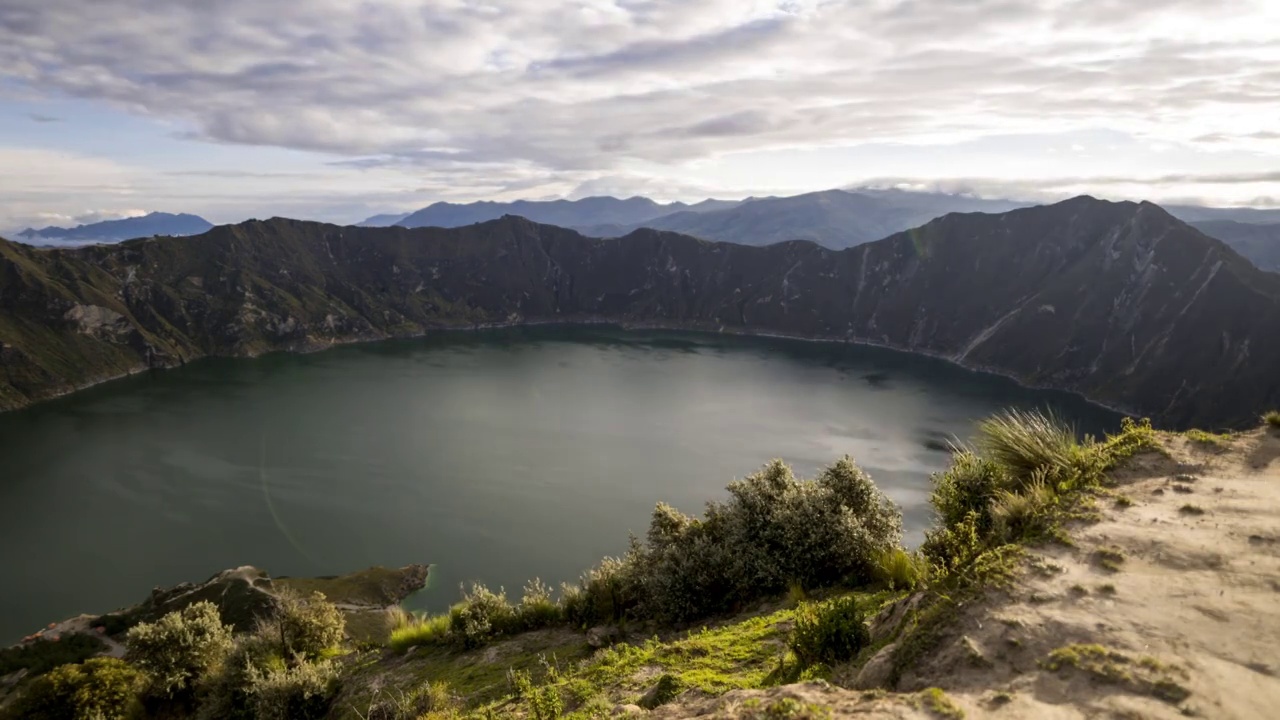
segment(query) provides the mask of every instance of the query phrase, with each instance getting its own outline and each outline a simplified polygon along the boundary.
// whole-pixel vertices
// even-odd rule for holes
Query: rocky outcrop
[[[337,343],[422,334],[436,329],[551,322],[593,322],[778,335],[869,343],[947,358],[965,366],[1000,372],[1032,385],[1063,389],[1174,426],[1246,426],[1280,399],[1280,276],[1260,271],[1226,247],[1152,205],[1079,199],[997,215],[956,213],[874,243],[836,252],[799,240],[759,248],[712,242],[645,229],[617,239],[598,239],[513,217],[460,228],[355,228],[279,219],[220,227],[198,237],[152,239],[70,250],[41,250],[0,241],[0,407],[15,407],[112,376],[211,355],[250,356],[273,350],[314,350]],[[80,304],[118,313],[133,331],[108,337],[86,334],[66,315]]]

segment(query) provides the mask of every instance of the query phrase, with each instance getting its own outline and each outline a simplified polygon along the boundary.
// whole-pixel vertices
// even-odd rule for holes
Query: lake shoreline
[[[329,342],[303,344],[244,354],[210,355],[187,359],[175,365],[151,366],[141,364],[129,370],[63,390],[12,407],[0,407],[0,413],[22,410],[45,402],[72,395],[84,390],[151,371],[166,371],[208,358],[253,359],[274,354],[310,354],[340,347],[398,340],[410,340],[424,338],[441,333],[469,333],[525,327],[586,327],[597,326],[614,327],[624,331],[656,330],[777,339],[817,343],[874,347],[912,355],[936,359],[966,370],[1005,378],[1028,390],[1051,391],[1069,393],[1097,407],[1128,417],[1137,417],[1138,413],[1130,409],[1110,404],[1070,388],[1029,383],[1013,374],[995,367],[965,363],[952,356],[917,348],[908,348],[856,337],[836,337],[769,331],[699,322],[633,321],[587,316],[574,318],[524,319],[502,322],[439,326],[412,333],[369,337],[353,337],[336,339]]]

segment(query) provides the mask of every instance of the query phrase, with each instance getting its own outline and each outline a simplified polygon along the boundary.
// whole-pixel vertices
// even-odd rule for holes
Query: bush
[[[333,661],[324,660],[315,662],[306,662],[286,667],[276,666],[262,669],[255,665],[248,666],[246,693],[250,699],[256,720],[318,720],[326,715],[339,687],[339,669]]]
[[[550,588],[536,578],[525,586],[520,604],[516,607],[517,623],[520,631],[534,630],[552,626],[560,623],[563,619],[560,607],[552,597]]]
[[[1263,423],[1273,429],[1280,430],[1280,411],[1273,410],[1266,413],[1262,416]]]
[[[800,606],[795,612],[795,622],[788,645],[803,665],[822,663],[830,665],[851,660],[870,640],[869,631],[865,623],[864,614],[854,597],[849,596],[835,599],[821,604],[807,603]]]
[[[643,575],[648,564],[644,548],[633,537],[630,551],[622,558],[605,557],[597,567],[583,574],[577,586],[562,585],[561,607],[564,619],[571,624],[583,628],[602,623],[620,621],[629,614],[640,614],[643,597]]]
[[[920,549],[921,553],[940,574],[946,574],[966,565],[981,554],[985,547],[983,536],[979,531],[979,514],[975,511],[971,511],[960,521],[953,524],[943,524],[926,532],[926,538]]]
[[[703,519],[687,518],[668,506],[658,505],[651,523],[648,547],[633,553],[633,559],[643,565],[636,574],[644,579],[644,612],[660,620],[680,622],[731,610],[759,598],[784,592],[794,583],[804,588],[828,587],[847,581],[864,582],[870,578],[874,559],[882,552],[897,547],[901,539],[901,513],[847,456],[821,472],[813,481],[800,480],[779,459],[767,464],[762,470],[728,486],[729,502],[709,504]]]
[[[232,648],[232,627],[222,624],[218,608],[208,601],[201,601],[175,612],[169,613],[154,623],[141,623],[130,629],[127,635],[127,659],[149,674],[151,691],[160,697],[173,698],[189,693],[198,679],[221,662]]]
[[[324,594],[315,591],[308,599],[291,590],[283,587],[276,595],[275,611],[270,617],[259,620],[257,632],[261,637],[276,641],[281,658],[310,660],[318,658],[327,651],[341,644],[344,638],[345,618],[333,603],[328,602]]]
[[[34,680],[10,706],[0,711],[0,718],[20,720],[134,720],[143,716],[139,693],[145,685],[145,678],[139,671],[120,659],[112,658],[93,658],[80,665],[69,664],[61,666]]]
[[[962,449],[954,454],[951,466],[944,472],[933,476],[934,489],[930,499],[942,526],[948,527],[960,524],[971,512],[976,515],[975,522],[980,531],[984,533],[990,529],[992,522],[989,511],[992,502],[1006,488],[1012,485],[1007,471],[1002,465]]]
[[[479,647],[494,637],[514,631],[518,628],[516,612],[507,600],[502,589],[496,594],[483,585],[475,583],[470,592],[463,591],[463,600],[450,609],[449,636],[454,642],[467,649]]]

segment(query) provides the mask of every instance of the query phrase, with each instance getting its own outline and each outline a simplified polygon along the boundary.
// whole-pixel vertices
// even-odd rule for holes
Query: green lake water
[[[1115,429],[1120,417],[1071,395],[1025,389],[1003,378],[966,371],[941,361],[862,346],[668,332],[636,332],[590,327],[498,330],[338,348],[310,355],[276,355],[250,360],[212,359],[107,384],[0,418],[0,644],[79,612],[102,612],[143,600],[153,587],[204,579],[221,569],[250,564],[280,575],[330,575],[374,565],[434,564],[430,585],[410,605],[439,611],[458,598],[458,583],[477,579],[517,597],[526,579],[537,576],[556,587],[606,555],[624,551],[629,531],[643,536],[653,504],[662,500],[694,514],[709,500],[725,498],[724,484],[779,456],[806,475],[848,453],[904,508],[909,541],[918,542],[928,522],[929,474],[946,466],[948,438],[970,436],[975,421],[1003,406],[1051,407],[1089,433]]]

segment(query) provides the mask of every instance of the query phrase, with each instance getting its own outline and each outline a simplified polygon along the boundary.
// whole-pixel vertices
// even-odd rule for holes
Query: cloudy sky
[[[666,200],[790,193],[860,184],[900,184],[994,195],[1049,198],[1074,194],[1280,206],[1280,5],[1276,0],[177,0],[5,0],[0,6],[0,227],[84,221],[154,210],[198,212],[216,223],[279,215],[352,222],[375,212],[412,210],[434,201],[644,194]]]

